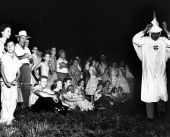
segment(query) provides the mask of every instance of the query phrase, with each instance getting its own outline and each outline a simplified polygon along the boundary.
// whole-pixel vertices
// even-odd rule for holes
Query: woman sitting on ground
[[[60,110],[65,111],[67,112],[68,110],[68,106],[63,105],[61,101],[62,99],[62,97],[60,93],[63,85],[61,79],[57,79],[59,80],[55,80],[53,85],[51,86],[51,90],[54,91],[54,92],[57,96],[59,101],[58,102],[59,107],[58,111],[62,111]]]

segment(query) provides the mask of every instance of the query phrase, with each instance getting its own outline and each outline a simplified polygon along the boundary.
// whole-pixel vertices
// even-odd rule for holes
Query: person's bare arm
[[[46,92],[44,92],[40,90],[35,90],[34,93],[39,96],[46,98],[46,97],[55,98],[56,98],[56,95],[55,94],[51,94]]]

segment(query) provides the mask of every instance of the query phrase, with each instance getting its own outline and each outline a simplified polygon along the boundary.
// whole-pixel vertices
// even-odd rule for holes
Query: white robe
[[[167,87],[167,82],[165,68],[166,70],[166,62],[168,58],[168,54],[170,50],[170,42],[167,38],[163,37],[161,37],[156,41],[153,40],[149,37],[144,37],[144,33],[142,32],[140,32],[134,36],[133,40],[133,44],[136,52],[139,58],[142,62],[142,77],[141,96],[141,100],[144,102],[150,103],[151,102],[158,102],[161,98],[161,100],[166,101],[168,100]]]

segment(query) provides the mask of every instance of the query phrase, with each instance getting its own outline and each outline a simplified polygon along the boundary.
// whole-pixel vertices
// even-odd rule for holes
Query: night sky
[[[12,35],[16,35],[22,29],[26,30],[31,37],[30,47],[37,46],[43,51],[47,49],[52,46],[56,46],[58,50],[62,48],[66,50],[69,57],[73,56],[78,55],[84,59],[91,55],[92,56],[99,57],[100,54],[106,54],[109,61],[119,61],[123,60],[128,63],[133,67],[136,65],[140,65],[140,62],[137,57],[132,45],[132,39],[133,35],[140,31],[144,29],[147,24],[150,23],[153,17],[153,11],[155,11],[161,26],[162,21],[166,21],[170,27],[170,7],[170,2],[163,0],[71,0],[5,0],[0,2],[0,24],[7,23],[12,25]]]

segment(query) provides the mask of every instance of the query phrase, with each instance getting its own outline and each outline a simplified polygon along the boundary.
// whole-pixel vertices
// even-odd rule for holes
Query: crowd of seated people
[[[113,65],[108,67],[108,66],[105,60],[105,56],[102,54],[100,63],[91,57],[87,60],[84,69],[83,69],[80,58],[76,57],[70,61],[71,63],[65,68],[68,68],[68,74],[66,77],[62,77],[62,79],[56,76],[59,73],[55,73],[55,79],[53,76],[54,70],[50,67],[52,66],[51,62],[50,53],[44,53],[44,62],[39,62],[38,65],[34,65],[33,74],[34,74],[36,70],[35,80],[39,78],[39,82],[35,82],[30,95],[29,102],[29,106],[33,112],[34,111],[39,112],[40,110],[51,111],[56,112],[61,114],[65,114],[69,111],[76,109],[78,109],[81,111],[88,111],[103,107],[107,107],[108,105],[113,106],[117,102],[125,102],[132,93],[133,88],[130,84],[132,83],[134,78],[132,74],[129,69],[129,67],[122,62],[119,67],[114,61]],[[40,68],[37,72],[37,70],[40,66]]]

